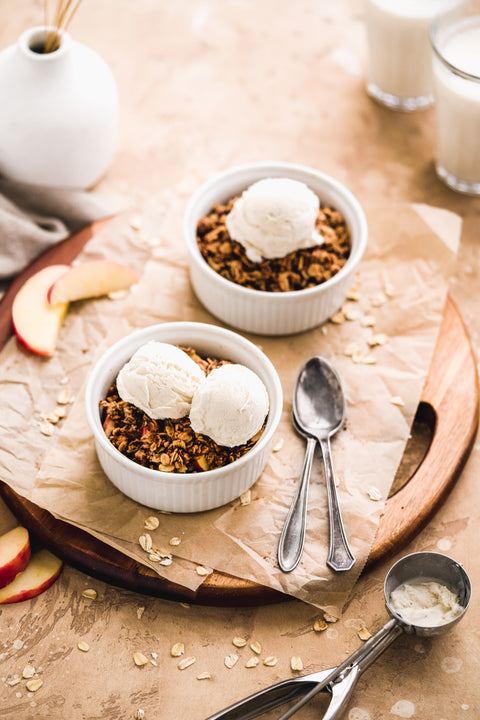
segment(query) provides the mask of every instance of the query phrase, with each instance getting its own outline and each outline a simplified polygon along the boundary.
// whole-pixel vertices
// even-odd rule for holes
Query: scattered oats
[[[190,656],[190,657],[185,658],[179,662],[177,666],[179,670],[183,670],[185,669],[196,662],[196,658],[194,656]]]
[[[251,668],[256,667],[259,663],[259,658],[256,656],[252,656],[254,657],[249,658],[245,665],[246,668]]]
[[[199,576],[206,576],[210,574],[211,574],[212,571],[208,569],[203,566],[196,566],[196,571]]]
[[[145,607],[143,606],[141,606],[137,608],[137,617],[139,620],[141,619],[143,614],[145,610]]]
[[[203,672],[196,676],[197,681],[198,680],[202,680],[211,679],[211,676],[209,672]]]
[[[144,526],[146,530],[154,530],[158,528],[159,526],[159,520],[158,518],[154,516],[149,516],[144,522]]]
[[[82,596],[86,598],[94,600],[97,599],[97,592],[95,589],[91,588],[87,588],[82,592]]]
[[[68,382],[68,377],[62,377],[59,382],[60,385],[66,385]]]
[[[361,313],[356,309],[351,308],[347,308],[343,311],[344,313],[345,319],[348,321],[354,321],[358,320],[361,316]]]
[[[135,714],[135,720],[144,720],[145,718],[145,710],[138,708]]]
[[[56,399],[57,404],[61,405],[65,405],[70,403],[73,402],[72,397],[69,390],[65,388],[65,389],[61,390]]]
[[[181,544],[181,539],[178,537],[172,537],[169,541],[169,545],[173,546],[177,546]]]
[[[136,666],[143,666],[147,664],[148,660],[144,654],[140,652],[136,652],[133,656],[134,661]]]
[[[345,347],[344,351],[344,355],[348,357],[352,357],[357,354],[361,353],[359,346],[355,343],[350,343]]]
[[[234,637],[233,642],[232,640],[233,645],[237,647],[238,648],[244,647],[247,643],[246,639],[239,637]]]
[[[190,603],[182,602],[181,601],[180,605],[185,608],[189,609],[191,608],[191,604]]]
[[[42,413],[43,418],[47,421],[52,424],[57,424],[59,418],[58,414],[54,411],[51,411],[47,413]]]
[[[146,550],[146,539],[145,535],[141,535],[139,538],[139,543],[142,549],[145,550]]]
[[[342,311],[338,311],[332,315],[329,319],[330,322],[334,324],[342,324],[344,323],[346,319]]]
[[[326,612],[324,614],[324,620],[328,623],[334,623],[338,621],[338,618]]]
[[[371,298],[370,302],[373,307],[380,307],[384,305],[387,300],[387,299],[386,295],[382,292],[378,292],[376,295]]]
[[[347,300],[353,301],[356,302],[360,300],[361,296],[360,292],[355,288],[351,288],[348,293],[347,296]]]
[[[255,654],[259,655],[261,652],[261,646],[259,642],[255,641],[254,640],[251,644],[250,642],[250,648]]]
[[[240,505],[245,506],[249,505],[251,501],[251,493],[250,488],[240,495]]]
[[[225,666],[229,669],[233,668],[234,666],[237,662],[239,658],[239,656],[238,655],[233,653],[233,654],[228,655],[224,658],[224,662]]]
[[[394,396],[390,398],[390,403],[394,405],[399,407],[403,407],[405,404],[403,400],[400,396]]]
[[[141,216],[137,215],[133,215],[130,219],[129,223],[131,228],[135,230],[140,230],[142,222],[141,220]]]
[[[386,334],[380,333],[381,334],[376,334],[371,336],[371,337],[368,341],[368,345],[371,347],[379,346],[383,346],[387,344],[388,340],[388,336]]]
[[[382,497],[382,495],[379,489],[374,486],[370,486],[368,490],[367,489],[367,493],[371,500],[375,501],[379,501]]]
[[[388,298],[392,298],[393,297],[395,292],[395,288],[393,284],[389,282],[385,282],[384,287],[384,291],[385,293]]]
[[[276,665],[278,661],[278,658],[274,656],[269,656],[263,660],[263,664],[266,666],[270,666],[272,667]]]
[[[170,651],[170,655],[173,657],[179,657],[184,654],[185,649],[184,644],[185,643],[178,642],[180,643],[175,643],[172,647]]]
[[[54,428],[51,423],[50,423],[46,421],[40,424],[40,431],[43,435],[48,436],[52,436],[54,432]]]
[[[358,631],[358,635],[361,640],[365,641],[372,637],[372,634],[364,627]]]
[[[154,553],[148,555],[149,559],[153,562],[160,562],[161,558],[158,554]]]
[[[55,408],[55,413],[58,418],[58,419],[62,419],[67,416],[67,411],[65,407],[63,406],[57,406],[56,410]]]
[[[374,316],[366,314],[361,318],[360,323],[362,327],[371,327],[375,326],[376,322],[376,318]]]
[[[158,510],[158,513],[160,514],[169,515],[173,513],[170,511],[162,510]]]
[[[22,678],[27,679],[32,678],[35,674],[35,668],[31,665],[27,664],[24,668],[22,674]]]
[[[36,692],[43,684],[43,680],[39,678],[34,679],[30,680],[26,683],[26,688],[31,692]]]
[[[9,680],[8,679],[7,683],[10,687],[14,687],[15,686],[22,681],[20,677],[16,677]]]
[[[90,648],[89,644],[84,641],[81,641],[77,644],[77,648],[83,652],[88,652]]]
[[[171,566],[173,561],[171,556],[164,556],[159,560],[159,564],[163,566]]]
[[[364,355],[363,354],[359,349],[358,351],[354,352],[351,357],[352,357],[352,361],[357,364],[362,363]]]
[[[158,658],[158,654],[156,652],[152,652],[151,655],[154,660],[157,660]]]
[[[317,618],[314,623],[313,628],[314,632],[320,632],[324,631],[327,627],[327,624],[325,620],[321,618]]]
[[[153,666],[158,667],[158,664],[156,660],[155,659],[151,659],[153,660],[150,660],[150,662]]]
[[[292,671],[301,671],[304,669],[303,662],[300,656],[292,656],[290,662],[291,667]]]
[[[377,360],[372,354],[365,354],[360,351],[353,353],[352,357],[352,361],[356,364],[376,364]]]
[[[125,299],[128,295],[130,290],[126,289],[120,289],[122,290],[112,291],[108,293],[108,298],[115,301]]]
[[[145,533],[145,548],[144,548],[146,552],[151,552],[153,547],[153,543],[151,535],[147,533]]]
[[[272,447],[273,452],[278,452],[283,448],[284,444],[284,438],[280,438],[278,442]]]

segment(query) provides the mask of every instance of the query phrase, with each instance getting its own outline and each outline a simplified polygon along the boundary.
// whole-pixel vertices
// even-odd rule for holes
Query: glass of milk
[[[381,103],[393,109],[405,111],[411,111],[426,107],[433,103],[432,56],[429,34],[430,25],[435,18],[464,4],[465,0],[366,0],[365,15],[369,65],[367,80],[367,93]]]
[[[463,18],[443,18],[432,25],[431,38],[434,53],[433,64],[436,125],[437,131],[436,170],[439,177],[452,189],[474,195],[480,195],[480,14],[468,14],[472,6],[465,6]]]

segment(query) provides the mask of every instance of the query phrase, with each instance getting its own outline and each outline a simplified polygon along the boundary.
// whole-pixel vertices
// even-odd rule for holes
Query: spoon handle
[[[319,439],[324,463],[328,502],[329,522],[329,539],[330,543],[327,564],[330,568],[336,571],[345,571],[351,569],[355,563],[355,559],[351,551],[345,534],[335,482],[329,438],[324,439]]]
[[[278,551],[278,562],[282,572],[291,572],[298,564],[302,554],[305,540],[308,491],[311,472],[315,449],[317,441],[314,437],[308,437],[304,461],[296,493],[285,522],[279,542]]]

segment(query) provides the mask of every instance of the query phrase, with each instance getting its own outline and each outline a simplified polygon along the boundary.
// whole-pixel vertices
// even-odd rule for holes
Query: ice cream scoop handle
[[[278,562],[282,572],[291,572],[298,564],[302,554],[305,540],[307,508],[308,500],[308,490],[314,454],[317,442],[315,438],[308,437],[304,461],[296,493],[285,522],[279,542],[278,551]]]
[[[343,571],[350,570],[355,563],[355,559],[349,547],[345,532],[336,488],[330,446],[329,438],[319,438],[324,463],[328,502],[329,524],[329,555],[327,561],[327,565],[332,569],[336,571]]]

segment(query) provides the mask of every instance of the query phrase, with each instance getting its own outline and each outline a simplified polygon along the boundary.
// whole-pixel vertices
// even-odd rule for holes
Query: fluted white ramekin
[[[273,436],[279,422],[282,410],[282,389],[278,375],[272,363],[257,346],[234,332],[210,324],[189,322],[171,322],[147,327],[134,332],[120,340],[107,350],[94,367],[89,377],[85,393],[85,402],[87,418],[94,437],[97,456],[106,475],[117,488],[130,498],[150,508],[181,513],[200,512],[220,506],[234,500],[254,484],[262,472],[267,461]],[[270,404],[266,427],[260,439],[244,456],[224,467],[197,473],[173,473],[163,472],[141,466],[120,453],[107,438],[102,426],[99,404],[106,396],[108,390],[122,367],[138,348],[152,340],[192,347],[200,354],[233,361],[247,366],[261,378],[267,389]]]
[[[190,258],[190,278],[195,293],[204,306],[216,317],[235,328],[249,332],[267,335],[285,335],[301,332],[322,324],[342,305],[353,282],[355,271],[364,253],[367,241],[367,222],[362,207],[350,191],[341,183],[329,176],[312,168],[285,162],[259,162],[234,167],[213,177],[198,189],[190,199],[184,215],[184,234]],[[253,182],[270,177],[284,177],[303,182],[318,195],[321,205],[330,205],[342,214],[350,231],[352,247],[350,255],[344,267],[328,281],[313,288],[288,292],[265,292],[243,287],[226,279],[214,271],[203,258],[197,245],[196,232],[198,221],[210,212],[214,204],[227,201],[249,187]]]

